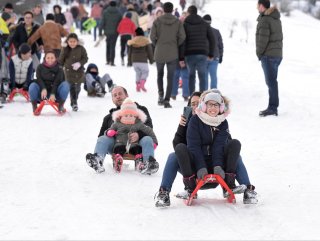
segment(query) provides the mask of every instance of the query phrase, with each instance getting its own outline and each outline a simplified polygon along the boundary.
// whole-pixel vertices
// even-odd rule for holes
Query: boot
[[[159,191],[155,196],[154,198],[155,202],[155,206],[158,207],[166,207],[170,206],[170,200],[169,191],[165,189],[162,186]]]
[[[96,153],[92,154],[93,153],[88,153],[86,156],[86,161],[89,166],[94,169],[97,173],[101,173],[105,171],[105,168],[103,166],[103,158]]]
[[[32,104],[32,108],[34,114],[35,112],[35,111],[37,108],[37,101],[33,101],[31,102]]]
[[[235,181],[235,174],[233,173],[225,173],[225,178],[224,180],[230,189],[232,189],[236,188]]]
[[[193,176],[183,178],[183,182],[185,186],[185,191],[180,193],[176,194],[176,197],[182,199],[189,199],[190,196],[196,187],[196,180],[195,175],[191,175]]]
[[[255,186],[251,185],[248,185],[247,188],[244,193],[243,199],[243,203],[246,204],[256,204],[258,203],[257,194],[254,190],[255,190]]]
[[[140,82],[140,86],[142,90],[142,91],[147,92],[147,91],[145,87],[146,80],[141,80]]]
[[[140,81],[139,81],[137,82],[136,83],[136,91],[139,92],[140,92],[141,86]]]
[[[65,113],[66,112],[66,108],[65,110],[64,105],[65,101],[64,100],[60,100],[58,103],[58,109],[60,113]]]

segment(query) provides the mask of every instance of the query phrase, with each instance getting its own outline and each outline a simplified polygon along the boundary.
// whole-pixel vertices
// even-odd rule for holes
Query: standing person
[[[99,163],[100,167],[97,169],[93,168],[98,172],[102,169],[104,161],[106,154],[112,154],[114,145],[114,138],[106,136],[105,131],[109,129],[113,122],[112,115],[115,111],[120,110],[120,107],[124,101],[128,96],[127,90],[123,87],[119,86],[115,86],[112,91],[112,100],[116,107],[109,110],[109,114],[104,117],[102,125],[99,132],[98,139],[96,143],[94,153],[88,153],[86,156],[86,160],[89,166],[92,161]],[[139,171],[143,174],[152,174],[157,172],[159,168],[159,164],[154,157],[154,150],[155,146],[151,137],[147,136],[143,133],[138,131],[130,134],[130,141],[135,142],[139,139],[139,144],[142,148],[143,162],[143,166],[144,168]],[[149,113],[147,108],[135,102],[137,108],[141,110],[146,114],[147,118],[145,124],[150,127],[153,128],[152,120]]]
[[[99,33],[99,37],[101,34],[101,30],[99,26],[100,26],[102,11],[102,7],[98,1],[94,2],[93,2],[91,10],[90,17],[94,19],[96,22],[96,26],[94,28],[93,33],[94,37],[94,41],[96,41],[97,33],[97,28]]]
[[[203,20],[202,17],[197,14],[197,7],[193,5],[188,7],[187,16],[184,21],[184,28],[186,33],[185,50],[184,52],[186,65],[189,71],[189,90],[191,94],[195,91],[196,77],[196,71],[198,72],[199,82],[199,90],[204,91],[208,89],[208,84],[205,77],[206,73],[206,67],[207,59],[212,60],[213,56],[215,41],[210,25]]]
[[[33,19],[34,23],[35,23],[41,26],[41,25],[44,24],[44,20],[45,21],[43,16],[42,9],[41,5],[40,4],[36,4],[32,11],[33,13]]]
[[[106,36],[106,56],[107,64],[113,66],[115,66],[115,51],[118,34],[117,29],[118,25],[122,18],[122,16],[120,12],[116,6],[116,2],[115,1],[111,1],[108,7],[103,11],[101,23],[101,27],[104,31],[104,33]]]
[[[58,64],[56,56],[54,51],[50,50],[45,53],[44,60],[38,67],[36,73],[36,79],[30,84],[29,89],[30,100],[32,104],[33,113],[36,115],[35,111],[37,108],[37,102],[43,99],[48,99],[52,101],[57,101],[59,104],[58,109],[61,113],[65,112],[64,103],[68,96],[69,90],[69,85],[67,81],[65,81],[62,67]]]
[[[151,29],[150,39],[155,47],[154,57],[157,67],[158,77],[157,75],[158,93],[159,96],[158,101],[158,105],[164,105],[164,108],[171,108],[170,101],[171,96],[174,73],[178,61],[179,55],[179,48],[183,43],[186,37],[183,25],[176,17],[172,15],[173,7],[173,3],[167,2],[163,4],[164,14],[155,20]],[[164,72],[164,68],[165,64],[167,67],[167,86],[165,96],[164,93],[163,82]]]
[[[66,20],[65,16],[62,12],[62,9],[60,5],[54,5],[53,8],[55,20],[55,22],[61,24],[62,26],[66,24]]]
[[[129,66],[133,65],[136,75],[136,91],[138,92],[142,91],[146,92],[145,84],[149,74],[148,59],[151,65],[153,62],[153,52],[151,44],[148,38],[144,36],[144,32],[143,32],[142,28],[138,27],[135,31],[136,35],[133,39],[128,41],[128,66]]]
[[[73,111],[78,111],[78,97],[81,90],[81,85],[85,80],[84,65],[88,62],[88,58],[86,50],[83,46],[79,44],[78,36],[74,33],[70,33],[66,40],[67,46],[62,49],[59,59],[59,63],[63,66],[66,78],[70,85],[70,96],[71,106]]]
[[[210,80],[211,80],[210,84],[210,88],[213,89],[213,88],[217,88],[217,70],[219,62],[220,64],[222,63],[224,46],[223,45],[222,37],[219,30],[215,28],[211,27],[211,29],[215,38],[214,50],[213,54],[213,58],[212,60],[208,59],[207,62],[206,81],[208,84],[208,78],[210,74]],[[203,16],[203,18],[210,26],[211,24],[211,15],[207,14]]]
[[[278,83],[277,79],[278,73],[278,68],[282,60],[283,37],[282,28],[280,17],[280,13],[276,6],[270,7],[270,0],[258,0],[257,8],[260,14],[257,20],[258,22],[256,32],[256,54],[261,63],[265,78],[266,85],[268,86],[269,100],[267,109],[259,112],[259,116],[264,117],[270,115],[278,115],[279,98],[278,91]]]

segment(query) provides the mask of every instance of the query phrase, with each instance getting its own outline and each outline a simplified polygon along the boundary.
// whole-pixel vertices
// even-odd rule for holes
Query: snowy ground
[[[157,106],[156,67],[150,65],[150,76],[147,83],[148,93],[136,93],[134,89],[134,69],[120,66],[119,45],[117,51],[116,67],[105,66],[105,44],[95,49],[92,36],[86,35],[80,37],[85,40],[90,62],[97,62],[101,73],[108,72],[117,84],[127,88],[132,99],[148,107],[154,123],[154,129],[159,141],[155,157],[160,163],[160,171],[152,176],[143,176],[133,170],[133,166],[129,162],[121,174],[113,173],[110,156],[105,160],[106,172],[98,175],[86,165],[85,154],[93,151],[102,120],[113,105],[109,93],[102,99],[88,98],[82,90],[79,101],[79,112],[75,113],[67,105],[68,113],[62,117],[57,116],[50,107],[45,107],[41,116],[36,117],[31,114],[31,105],[20,97],[0,110],[0,164],[0,240],[202,240],[225,239],[232,240],[297,240],[320,239],[318,215],[320,211],[318,201],[320,196],[318,180],[320,172],[319,125],[319,87],[320,65],[318,60],[320,36],[319,32],[320,22],[297,11],[292,12],[291,18],[282,17],[284,37],[284,58],[279,70],[280,107],[278,117],[258,118],[258,112],[266,107],[267,92],[261,67],[255,55],[254,37],[257,13],[255,1],[212,1],[207,10],[213,17],[213,25],[220,29],[224,39],[225,49],[224,62],[219,67],[219,89],[232,100],[232,114],[228,117],[232,135],[242,141],[242,155],[252,181],[259,195],[259,205],[243,205],[241,195],[237,196],[237,203],[233,205],[224,201],[220,188],[199,192],[199,198],[190,208],[172,195],[184,188],[179,173],[171,193],[171,207],[164,209],[155,208],[153,198],[159,187],[166,158],[172,150],[172,139],[185,103],[180,95],[172,104],[172,110]],[[251,26],[248,43],[244,43],[241,25],[237,25],[234,38],[228,38],[230,23],[235,19],[240,23],[248,19]]]

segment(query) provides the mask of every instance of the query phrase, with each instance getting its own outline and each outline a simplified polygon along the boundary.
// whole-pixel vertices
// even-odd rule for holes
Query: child
[[[136,32],[136,37],[135,37],[131,40],[128,41],[128,66],[134,65],[133,66],[136,73],[136,92],[140,92],[141,88],[145,93],[147,91],[145,87],[145,84],[149,73],[148,62],[148,58],[151,65],[152,64],[154,60],[153,59],[153,52],[151,44],[148,38],[144,36],[144,34],[143,30],[139,27],[138,27],[135,32]]]
[[[70,91],[68,82],[64,80],[64,75],[62,67],[58,64],[56,56],[54,50],[50,50],[45,53],[44,62],[37,67],[36,74],[37,79],[32,83],[30,84],[29,91],[30,98],[32,105],[34,115],[37,108],[37,104],[40,99],[48,99],[52,101],[57,101],[59,104],[58,108],[60,112],[65,112],[64,105],[66,99],[67,99],[69,91]]]
[[[79,44],[78,36],[74,33],[70,33],[66,40],[67,46],[62,48],[62,51],[59,58],[59,63],[64,66],[64,70],[66,78],[70,85],[70,97],[72,109],[74,111],[78,111],[78,96],[81,90],[81,83],[85,82],[84,64],[87,63],[88,59],[86,50],[83,46]]]
[[[105,93],[106,93],[105,88],[105,86],[107,83],[109,90],[110,93],[115,85],[109,74],[104,74],[103,77],[99,77],[98,67],[94,63],[90,63],[87,68],[86,73],[86,80],[84,85],[84,89],[88,92],[88,96],[93,96],[104,97]]]

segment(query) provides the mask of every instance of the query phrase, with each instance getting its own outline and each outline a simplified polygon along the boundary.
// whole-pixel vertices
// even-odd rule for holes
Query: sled
[[[130,154],[128,153],[124,153],[126,154],[122,155],[122,161],[119,162],[119,156],[116,155],[118,154],[112,154],[112,156],[113,168],[114,168],[116,172],[121,172],[121,169],[123,164],[123,160],[131,160],[135,162],[135,170],[139,170],[139,159],[135,159],[135,155]]]
[[[88,18],[87,20],[83,22],[82,27],[83,27],[85,31],[89,31],[95,27],[96,27],[97,23],[96,22],[93,18]]]
[[[191,206],[194,198],[196,197],[198,190],[203,189],[208,189],[204,187],[206,186],[204,185],[213,184],[217,184],[219,185],[227,191],[229,195],[227,199],[229,203],[236,203],[235,195],[234,194],[225,182],[222,177],[216,174],[209,174],[205,176],[203,180],[201,179],[197,181],[197,185],[196,187],[190,196],[185,202],[187,206]]]
[[[48,105],[52,107],[59,115],[63,115],[66,111],[65,108],[63,112],[60,112],[58,108],[59,103],[49,100],[42,100],[36,110],[34,111],[34,115],[38,116],[40,115],[42,110],[45,105]]]
[[[29,96],[28,91],[22,89],[14,88],[11,92],[8,98],[8,102],[12,102],[15,96],[20,95],[24,97],[27,101],[28,102],[30,101],[30,97]]]

